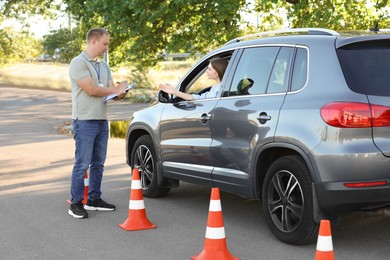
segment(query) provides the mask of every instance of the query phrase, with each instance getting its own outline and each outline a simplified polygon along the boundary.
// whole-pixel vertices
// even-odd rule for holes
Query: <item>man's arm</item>
[[[119,95],[124,92],[127,86],[127,81],[124,81],[119,84],[118,87],[115,87],[112,81],[109,82],[109,86],[107,87],[101,87],[96,85],[91,77],[87,77],[87,78],[82,79],[77,82],[80,87],[89,95],[91,96],[102,97],[114,94],[118,94]]]

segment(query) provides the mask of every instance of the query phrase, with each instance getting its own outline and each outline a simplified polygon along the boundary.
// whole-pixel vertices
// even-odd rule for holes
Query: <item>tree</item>
[[[0,9],[5,17],[11,17],[20,18],[25,15],[30,16],[37,14],[44,15],[53,15],[53,11],[57,9],[59,5],[56,0],[11,0],[9,1],[5,1],[2,3],[0,3]]]
[[[30,60],[38,56],[41,50],[41,45],[40,41],[30,36],[28,32],[24,31],[18,32],[9,27],[5,27],[7,28],[0,29],[0,39],[2,39],[0,45],[0,64],[14,63],[19,62],[26,60]]]
[[[138,69],[145,68],[155,65],[158,60],[158,53],[168,50],[170,51],[203,52],[220,45],[239,35],[240,10],[245,4],[245,0],[167,0],[163,1],[151,0],[93,0],[86,2],[82,0],[65,0],[69,10],[85,29],[87,27],[104,26],[111,32],[111,39],[110,63],[116,64],[126,61],[133,62]]]
[[[4,18],[16,18],[27,30],[30,26],[29,22],[29,18],[35,15],[40,15],[47,18],[55,19],[56,14],[56,10],[59,10],[61,6],[60,2],[56,0],[12,0],[8,1],[3,1],[3,3],[0,2],[0,10]]]
[[[315,27],[320,27],[342,31],[345,30],[367,30],[373,27],[376,23],[380,24],[383,29],[389,26],[389,1],[387,0],[337,0],[286,0],[288,1],[276,0],[267,1],[261,0],[256,0],[256,11],[266,14],[280,8],[286,10],[287,16],[290,26],[294,28]]]
[[[56,0],[11,0],[9,1],[4,1],[0,2],[0,11],[2,14],[2,18],[0,18],[0,22],[1,24],[3,19],[12,18],[16,18],[23,26],[22,31],[17,31],[13,28],[7,27],[0,29],[0,37],[1,41],[0,48],[0,64],[19,62],[26,60],[30,60],[35,58],[42,53],[42,41],[31,36],[29,29],[30,25],[29,22],[29,18],[34,15],[41,15],[45,17],[54,17],[54,12],[59,6]]]
[[[137,69],[146,69],[157,63],[162,52],[205,52],[223,44],[227,41],[245,33],[254,32],[255,28],[242,28],[241,11],[248,10],[249,5],[246,0],[88,0],[63,0],[62,3],[56,0],[10,0],[0,5],[0,9],[6,17],[22,17],[35,14],[52,15],[63,4],[67,5],[67,10],[77,24],[77,28],[71,31],[61,30],[53,32],[45,38],[45,48],[51,52],[55,50],[55,44],[61,52],[64,60],[70,59],[70,55],[76,55],[76,50],[82,48],[87,30],[93,27],[105,27],[111,32],[110,57],[110,65],[114,66],[129,62],[135,65]],[[323,27],[340,31],[345,30],[366,30],[377,25],[381,28],[390,27],[389,16],[389,0],[255,0],[255,7],[253,11],[258,12],[260,19],[260,23],[257,29],[262,31],[292,27]]]
[[[84,32],[80,32],[79,27],[72,30],[66,29],[62,29],[51,31],[50,34],[44,36],[43,43],[43,47],[46,53],[51,55],[55,57],[55,60],[61,62],[65,63],[69,63],[71,59],[78,55],[81,51],[83,49],[85,34]]]

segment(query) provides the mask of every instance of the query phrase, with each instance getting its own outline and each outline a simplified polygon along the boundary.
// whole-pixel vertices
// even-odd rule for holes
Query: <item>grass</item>
[[[20,63],[0,68],[0,85],[39,89],[46,89],[70,92],[70,87],[67,64],[37,63]],[[151,69],[144,75],[146,79],[142,79],[135,89],[131,91],[130,99],[134,102],[150,102],[151,96],[155,96],[158,90],[159,83],[168,82],[175,85],[186,72],[196,61],[167,61],[159,64],[158,69]],[[115,81],[127,80],[131,82],[135,80],[131,67],[122,67],[112,73]]]
[[[0,68],[0,83],[3,85],[21,87],[34,88],[49,89],[66,91],[70,91],[70,88],[68,76],[68,67],[64,65],[55,65],[32,63],[22,63]]]

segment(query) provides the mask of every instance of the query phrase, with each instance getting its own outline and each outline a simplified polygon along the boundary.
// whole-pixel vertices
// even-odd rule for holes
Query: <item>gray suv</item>
[[[390,35],[343,35],[327,29],[309,28],[255,34],[235,39],[202,57],[177,84],[177,89],[191,93],[201,93],[208,90],[203,75],[211,58],[222,57],[228,60],[228,65],[222,81],[223,90],[217,98],[186,101],[160,91],[158,104],[135,113],[127,132],[126,143],[127,163],[132,167],[140,167],[143,196],[152,197],[163,196],[182,181],[213,187],[218,187],[222,190],[260,200],[267,223],[275,236],[282,241],[291,244],[309,243],[316,239],[320,220],[325,219],[337,220],[339,213],[357,210],[369,210],[390,205]],[[242,82],[251,82],[250,87],[243,91]]]

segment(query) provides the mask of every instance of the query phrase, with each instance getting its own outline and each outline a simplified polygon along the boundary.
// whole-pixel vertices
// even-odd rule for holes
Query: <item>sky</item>
[[[68,25],[68,17],[64,11],[56,11],[57,15],[57,18],[52,20],[48,20],[39,15],[37,15],[28,18],[30,28],[29,31],[37,38],[41,38],[45,35],[49,34],[51,30],[55,30],[69,26]],[[7,19],[0,23],[0,28],[12,26],[14,29],[19,31],[23,29],[22,23],[16,19]],[[54,0],[53,5],[61,5],[61,9],[65,11],[63,4],[63,0]],[[0,6],[2,1],[0,0]]]
[[[30,32],[37,38],[41,38],[45,35],[50,33],[51,30],[54,30],[62,28],[68,26],[68,20],[66,16],[59,16],[58,19],[54,20],[45,20],[43,17],[39,16],[35,16],[29,19],[30,25]],[[22,24],[16,19],[6,19],[1,25],[1,27],[6,27],[10,26],[14,27],[15,30],[21,30],[22,28]]]

